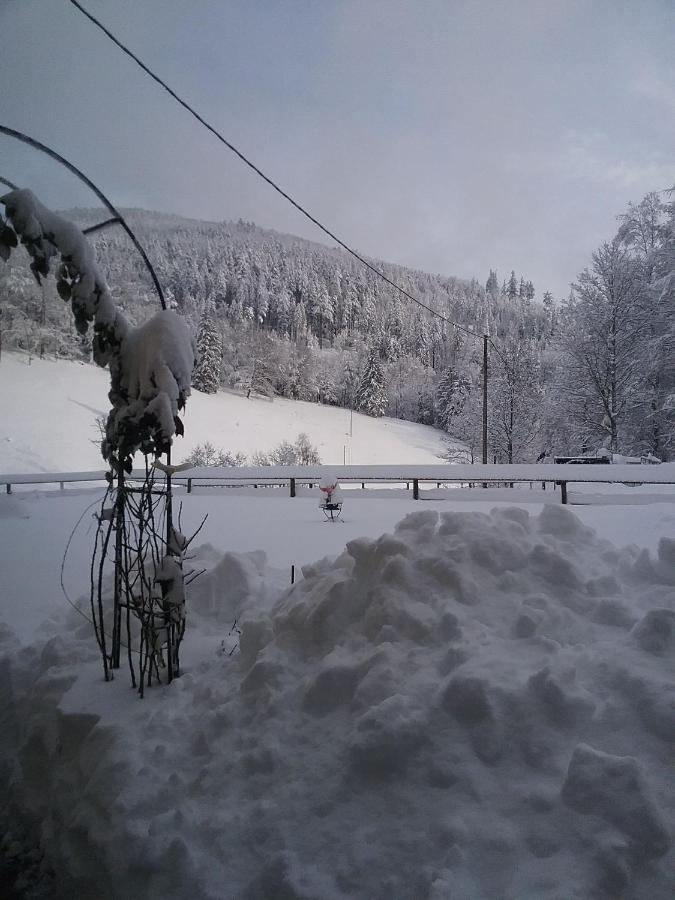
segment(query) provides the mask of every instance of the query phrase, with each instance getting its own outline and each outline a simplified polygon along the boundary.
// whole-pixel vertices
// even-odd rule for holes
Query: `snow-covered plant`
[[[320,465],[321,461],[317,448],[312,445],[306,433],[300,433],[294,445],[285,440],[267,453],[258,451],[252,455],[251,461],[253,466],[268,466],[299,465],[303,466]]]
[[[123,608],[126,612],[127,643],[132,682],[136,685],[136,671],[131,644],[137,639],[136,652],[140,653],[140,690],[166,664],[169,679],[178,672],[178,650],[184,629],[184,597],[183,554],[189,542],[178,533],[172,521],[171,465],[160,465],[165,477],[164,486],[158,485],[147,457],[169,453],[174,435],[184,433],[178,414],[189,396],[196,349],[186,322],[173,310],[162,310],[139,327],[133,328],[115,304],[95,259],[94,251],[81,231],[71,222],[45,208],[29,190],[14,190],[2,197],[8,221],[0,216],[0,257],[7,261],[13,249],[21,242],[32,259],[31,269],[38,283],[49,274],[53,262],[58,258],[57,290],[62,299],[70,303],[78,333],[85,335],[92,324],[94,362],[111,370],[110,409],[100,450],[111,467],[108,488],[101,507],[91,569],[92,621],[102,657],[106,680],[119,665]],[[138,449],[145,453],[146,477],[140,489],[126,486],[123,473],[132,471],[132,459]],[[108,601],[103,574],[109,557],[115,561],[112,605]],[[110,607],[112,612],[112,636],[108,635]]]
[[[194,447],[192,451],[183,463],[196,467],[203,466],[216,466],[220,467],[237,466],[245,466],[247,462],[246,455],[240,452],[234,454],[227,450],[214,447],[209,441]]]
[[[293,444],[284,440],[271,451],[269,455],[269,464],[277,466],[290,465],[295,465],[297,462],[297,454],[296,449]]]
[[[183,408],[189,395],[196,351],[190,331],[183,318],[173,310],[162,310],[141,326],[130,330],[117,357],[111,361],[111,390],[109,396],[113,406],[106,425],[106,437],[102,445],[102,454],[116,469],[119,464],[131,472],[133,455],[138,449],[148,455],[158,456],[169,451],[174,434],[183,435],[183,425],[177,414]]]

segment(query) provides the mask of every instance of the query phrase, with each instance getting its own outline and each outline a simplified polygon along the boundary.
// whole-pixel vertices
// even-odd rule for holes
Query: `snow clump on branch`
[[[39,285],[42,277],[49,275],[51,259],[60,253],[62,261],[57,274],[57,290],[64,300],[70,300],[77,330],[81,334],[86,334],[90,323],[94,323],[93,353],[95,361],[102,367],[109,363],[130,328],[129,323],[114,302],[105,281],[98,270],[93,249],[81,231],[71,222],[47,209],[29,189],[11,191],[0,199],[13,228],[32,259],[31,268]]]
[[[106,435],[102,448],[104,458],[111,459],[116,453],[123,457],[131,456],[138,448],[145,452],[165,453],[175,433],[183,434],[183,426],[177,414],[183,408],[190,393],[191,378],[196,356],[195,342],[185,322],[175,311],[165,310],[158,313],[143,325],[130,330],[122,345],[119,358],[111,369],[114,384],[109,396],[113,406],[106,427]]]

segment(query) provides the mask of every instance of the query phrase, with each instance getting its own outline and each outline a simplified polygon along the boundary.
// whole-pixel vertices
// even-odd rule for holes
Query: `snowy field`
[[[189,565],[206,571],[190,586],[182,677],[137,699],[124,668],[106,685],[88,615],[88,568],[101,489],[28,490],[0,496],[0,786],[6,800],[1,851],[23,873],[31,898],[247,900],[617,900],[667,900],[675,891],[673,752],[675,745],[675,500],[672,488],[611,486],[570,494],[580,505],[564,509],[558,492],[525,489],[432,491],[416,502],[405,491],[347,491],[341,524],[325,523],[311,491],[291,500],[284,491],[203,489],[182,495],[182,531],[189,533],[209,514]],[[105,373],[76,365],[2,358],[0,380],[13,369],[21,408],[10,407],[3,390],[0,471],[100,468],[96,448],[82,436],[105,406]],[[314,442],[343,440],[348,413],[302,404],[245,400],[225,394],[191,399],[187,422],[192,437],[234,450],[266,449],[305,430]],[[355,417],[353,452],[361,439],[358,463],[434,463],[439,437],[421,426]],[[58,446],[47,451],[44,421],[50,424]]]
[[[300,432],[306,432],[324,464],[439,463],[447,448],[438,429],[396,419],[374,419],[348,410],[280,398],[246,398],[240,394],[225,392],[209,395],[194,391],[188,402],[185,420],[186,438],[177,440],[174,458],[180,461],[197,445],[208,441],[217,448],[248,454],[271,450],[283,440],[294,442]],[[26,356],[4,353],[0,365],[0,472],[36,472],[89,470],[103,468],[97,442],[101,440],[95,419],[108,415],[109,372],[98,367],[75,362],[33,359],[30,367]],[[44,439],[47,432],[50,437],[48,446]]]

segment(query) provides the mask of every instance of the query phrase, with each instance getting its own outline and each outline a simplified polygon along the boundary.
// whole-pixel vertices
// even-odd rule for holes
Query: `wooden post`
[[[12,492],[12,485],[9,483],[7,483],[6,488],[6,492],[7,494],[11,494]]]
[[[562,504],[568,504],[567,491],[567,481],[562,481],[558,483],[561,485]]]
[[[293,565],[291,565],[291,584],[294,584],[295,580],[295,566]]]
[[[419,480],[417,479],[413,479],[413,497],[414,501],[419,499]]]
[[[191,493],[192,491],[192,478],[188,478],[187,481],[187,493]]]
[[[292,498],[296,497],[296,479],[292,476],[290,479],[290,497]]]

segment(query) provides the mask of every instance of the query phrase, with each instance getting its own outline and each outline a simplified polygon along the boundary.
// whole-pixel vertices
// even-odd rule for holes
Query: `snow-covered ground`
[[[438,463],[447,448],[438,429],[390,418],[374,419],[348,410],[285,399],[249,398],[227,391],[208,396],[193,390],[185,416],[185,438],[176,440],[174,459],[181,460],[197,445],[208,441],[217,448],[248,454],[271,450],[283,440],[294,442],[300,432],[306,432],[324,464]],[[27,356],[4,353],[0,362],[0,473],[92,470],[103,467],[98,447],[100,438],[95,419],[108,415],[109,373],[104,369],[75,362],[33,359],[29,366]]]
[[[73,599],[85,588],[92,532],[89,506],[101,493],[89,490],[0,496],[0,569],[3,574],[2,612],[3,774],[11,803],[32,819],[67,896],[149,898],[504,898],[670,897],[675,886],[670,836],[675,814],[672,778],[675,583],[675,505],[585,506],[570,513],[555,496],[515,491],[519,505],[462,500],[383,499],[355,492],[345,503],[345,525],[322,524],[314,498],[210,492],[182,498],[186,532],[210,512],[193,565],[208,569],[191,587],[183,676],[137,700],[123,669],[114,683],[104,684],[89,624],[67,605],[58,585],[64,544],[83,511],[64,567],[64,585]],[[230,656],[234,619],[241,628],[241,650]],[[305,567],[291,588],[290,565]]]
[[[675,744],[675,503],[669,488],[613,488],[596,503],[563,509],[558,493],[538,490],[433,491],[417,502],[403,492],[350,491],[345,495],[344,524],[324,523],[315,496],[287,497],[285,491],[203,489],[181,497],[183,532],[190,533],[208,513],[190,565],[207,570],[190,587],[182,676],[169,686],[154,687],[138,700],[124,668],[106,685],[89,623],[65,599],[87,613],[88,568],[99,489],[0,494],[0,824],[20,840],[0,848],[22,862],[41,897],[290,900],[507,900],[666,900],[675,892],[673,751]],[[81,446],[96,410],[104,411],[105,374],[71,364],[32,362],[57,385],[43,408],[36,406],[41,377],[30,390],[14,383],[30,412],[12,406],[9,425],[4,389],[0,470],[100,468]],[[317,443],[322,427],[337,440],[349,414],[302,404],[194,396],[187,425],[212,425],[200,402],[221,404],[223,439],[206,430],[196,438],[234,450],[265,449],[303,429]],[[434,435],[419,426],[362,420],[373,429],[359,462],[432,463]],[[257,407],[280,417],[273,430],[253,435],[253,418],[239,419],[242,444],[233,442],[235,400],[251,417]],[[400,440],[396,458],[371,457],[389,444],[376,429],[389,426]],[[57,882],[41,881],[31,841],[39,842]],[[302,424],[283,420],[281,408],[301,412]],[[62,446],[47,452],[46,422]],[[313,435],[310,416],[327,416]]]

